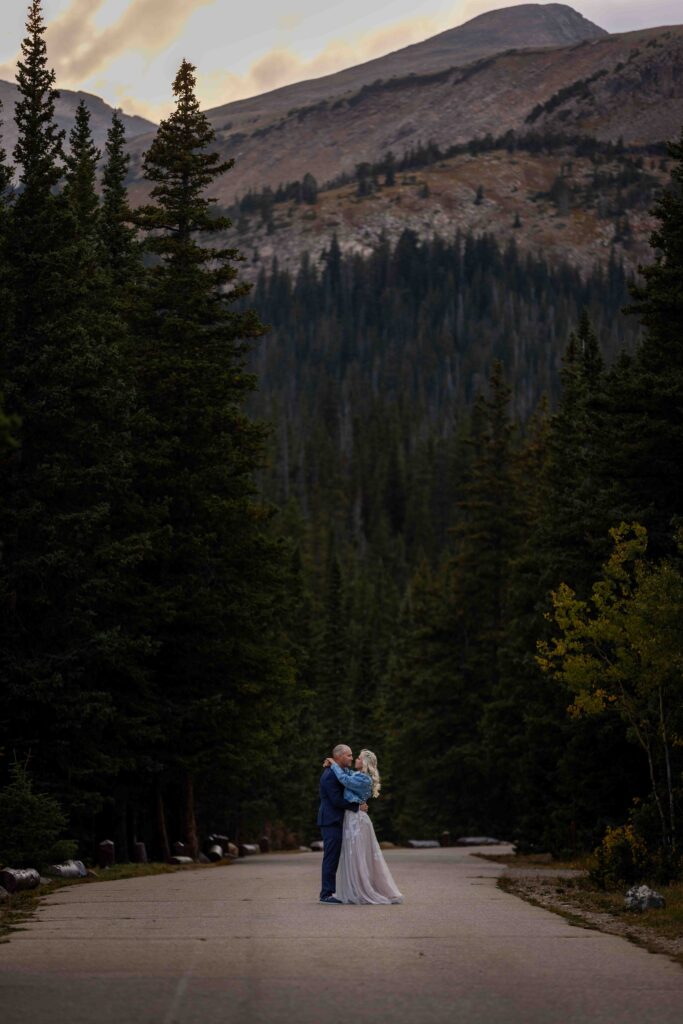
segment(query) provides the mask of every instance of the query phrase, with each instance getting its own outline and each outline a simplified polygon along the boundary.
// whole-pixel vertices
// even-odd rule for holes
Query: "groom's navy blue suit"
[[[331,769],[327,767],[322,774],[320,781],[320,805],[317,823],[322,833],[324,846],[322,869],[322,886],[320,898],[323,899],[333,894],[336,886],[336,874],[341,852],[344,814],[346,810],[357,812],[360,804],[344,800],[344,788]]]

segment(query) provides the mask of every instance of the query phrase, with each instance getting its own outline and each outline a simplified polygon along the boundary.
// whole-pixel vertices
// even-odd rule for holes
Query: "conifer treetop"
[[[21,58],[18,63],[17,83],[21,99],[16,103],[15,118],[19,133],[14,152],[15,159],[20,168],[20,180],[25,188],[43,191],[48,190],[58,183],[62,175],[59,161],[62,156],[63,131],[58,128],[55,122],[55,103],[60,94],[55,88],[55,71],[48,68],[47,53],[44,37],[45,29],[41,0],[32,0],[28,12],[26,27],[27,34],[21,44]]]
[[[96,189],[97,166],[101,153],[94,144],[91,129],[91,113],[82,99],[78,106],[74,125],[70,133],[70,151],[65,155],[66,173],[65,195],[81,231],[90,231],[94,229],[98,214],[99,206]]]
[[[159,300],[166,309],[175,309],[184,318],[191,306],[196,309],[197,296],[203,292],[211,309],[207,322],[229,315],[235,323],[233,313],[228,314],[227,306],[252,290],[248,283],[235,281],[238,272],[236,264],[244,259],[239,250],[200,243],[200,238],[223,232],[232,224],[229,218],[211,215],[211,207],[217,200],[207,195],[208,187],[233,166],[234,160],[223,161],[219,153],[210,148],[215,139],[215,130],[200,108],[195,93],[196,79],[194,66],[184,59],[172,85],[177,107],[160,125],[156,136],[143,159],[145,177],[154,184],[151,193],[152,203],[135,210],[135,223],[146,232],[145,248],[161,259],[152,274],[160,291]],[[254,338],[264,332],[254,313],[240,314],[242,338]]]
[[[114,110],[105,146],[106,158],[102,174],[102,186],[99,228],[103,252],[102,257],[118,285],[129,282],[131,274],[137,269],[139,261],[139,246],[136,239],[136,230],[132,225],[133,215],[129,206],[126,179],[131,157],[125,150],[126,136],[124,124],[119,111]]]
[[[195,93],[196,82],[195,67],[184,59],[173,83],[173,92],[176,98],[176,109],[160,125],[156,136],[143,160],[145,176],[155,184],[151,192],[158,205],[155,216],[152,207],[144,207],[145,227],[174,228],[180,240],[184,240],[195,231],[223,231],[230,223],[227,218],[213,218],[208,215],[209,206],[216,201],[202,194],[213,181],[234,166],[234,160],[222,161],[218,152],[209,152],[208,148],[215,139],[215,130],[204,113],[200,109]]]

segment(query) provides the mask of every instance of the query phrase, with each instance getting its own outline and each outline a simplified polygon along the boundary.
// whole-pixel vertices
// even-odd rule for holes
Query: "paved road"
[[[327,907],[316,902],[320,855],[274,855],[255,858],[224,867],[64,889],[50,898],[27,928],[0,947],[0,1022],[6,1024],[303,1024],[573,1024],[680,1024],[683,1017],[683,969],[662,956],[651,955],[624,940],[575,927],[496,888],[497,866],[455,850],[392,851],[387,858],[407,901],[400,907]]]

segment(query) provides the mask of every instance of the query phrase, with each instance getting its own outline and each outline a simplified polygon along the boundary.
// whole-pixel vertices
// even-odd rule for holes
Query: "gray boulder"
[[[626,910],[638,912],[642,912],[649,909],[660,909],[666,907],[666,902],[663,896],[646,885],[632,886],[625,895],[624,906]]]

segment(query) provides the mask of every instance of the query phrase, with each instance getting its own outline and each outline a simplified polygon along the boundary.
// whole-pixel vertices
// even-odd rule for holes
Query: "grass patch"
[[[683,939],[683,882],[678,882],[665,886],[651,886],[662,894],[667,902],[665,908],[648,910],[641,913],[626,910],[623,904],[625,892],[600,890],[586,878],[568,880],[565,892],[580,909],[609,914],[626,922],[650,930],[654,933],[672,939]]]
[[[0,906],[0,943],[7,942],[11,932],[19,929],[22,923],[32,916],[39,903],[42,894],[40,890],[16,893],[11,902],[11,908],[5,903]]]

